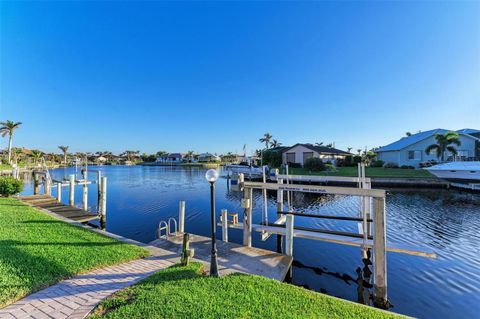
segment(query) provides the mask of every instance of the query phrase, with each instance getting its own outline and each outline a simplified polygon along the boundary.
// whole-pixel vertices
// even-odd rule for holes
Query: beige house
[[[351,153],[330,147],[313,145],[314,144],[300,144],[300,143],[288,148],[287,148],[282,151],[282,164],[296,163],[303,166],[308,159],[313,157],[322,159],[323,162],[330,162],[335,165],[338,159],[345,159],[346,156],[353,155]]]

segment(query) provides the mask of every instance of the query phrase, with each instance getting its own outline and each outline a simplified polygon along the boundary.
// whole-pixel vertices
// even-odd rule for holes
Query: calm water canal
[[[391,311],[422,318],[480,318],[480,195],[451,190],[390,190],[386,200],[387,214],[387,234],[389,242],[402,243],[427,247],[435,251],[438,256],[436,260],[392,253],[388,253],[388,293],[392,306]],[[159,221],[171,217],[177,217],[179,200],[186,200],[186,231],[209,236],[209,187],[204,178],[205,169],[172,167],[139,167],[106,166],[91,168],[102,170],[104,175],[108,177],[107,224],[108,231],[144,242],[153,241]],[[314,290],[354,301],[361,301],[367,290],[358,284],[358,273],[364,266],[359,249],[355,248],[303,239],[294,239],[295,266],[293,272],[293,283]],[[355,216],[359,210],[359,199],[354,197],[311,194],[298,194],[293,201],[294,208],[309,213],[350,215]],[[226,179],[218,179],[216,198],[218,211],[222,208],[241,213],[240,200],[243,194],[227,191]],[[355,223],[339,221],[311,219],[299,217],[294,221],[297,225],[357,232]],[[276,240],[274,236],[265,242],[260,241],[260,235],[255,233],[253,246],[276,250]],[[254,222],[261,222],[261,191],[254,192]],[[269,198],[269,221],[276,219],[276,194],[270,193]],[[52,170],[52,176],[56,179],[67,177],[74,168]],[[232,241],[241,243],[241,230],[231,230],[228,238]],[[96,205],[96,185],[90,187],[91,205]],[[77,187],[76,202],[81,204],[81,190]],[[27,185],[24,193],[32,194],[32,185]],[[68,190],[64,188],[63,200],[68,201]]]

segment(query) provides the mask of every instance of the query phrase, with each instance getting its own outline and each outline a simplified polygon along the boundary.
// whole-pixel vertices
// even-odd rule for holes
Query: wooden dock
[[[257,275],[273,279],[283,282],[292,264],[292,257],[266,250],[257,248],[243,246],[235,243],[225,242],[217,240],[217,254],[219,270],[220,275],[225,275],[231,273],[237,272]],[[211,239],[207,237],[190,234],[190,249],[195,249],[194,258],[206,263],[210,263],[211,249]],[[172,252],[176,253],[180,256],[182,249],[183,233],[165,238],[158,239],[148,244]]]
[[[20,196],[19,199],[23,202],[29,205],[34,207],[43,209],[48,211],[62,216],[78,222],[88,222],[95,219],[99,219],[99,215],[74,207],[63,204],[58,202],[57,199],[49,195],[44,194],[42,195]]]

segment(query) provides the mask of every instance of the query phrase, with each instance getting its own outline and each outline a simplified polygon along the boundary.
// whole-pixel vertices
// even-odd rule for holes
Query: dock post
[[[277,192],[277,219],[283,216],[284,215],[280,212],[283,212],[284,208],[284,201],[283,197],[284,193],[283,190],[278,189]],[[282,244],[283,238],[282,240],[282,235],[278,234],[276,235],[277,239],[277,251],[278,253],[282,253]],[[279,179],[277,178],[277,184],[283,184],[283,179]],[[278,168],[277,170],[277,175],[278,177]]]
[[[386,225],[385,202],[385,197],[377,197],[373,199],[374,213],[374,239],[373,237],[374,245],[374,276],[375,298],[375,303],[381,307],[385,306],[387,302],[387,280],[386,257]]]
[[[185,201],[180,201],[179,204],[179,231],[180,233],[184,233],[185,215]]]
[[[228,214],[227,209],[222,209],[221,211],[222,229],[222,239],[224,242],[228,242]]]
[[[101,228],[104,230],[106,226],[106,206],[107,186],[107,177],[102,177],[101,184],[101,201],[99,204],[101,208],[100,211],[101,212],[100,219]]]
[[[85,172],[84,176],[83,193],[82,200],[83,206],[83,210],[86,211],[88,210],[88,190],[87,181],[88,177],[87,176],[87,172]]]
[[[252,247],[252,207],[253,205],[252,200],[253,188],[244,188],[244,198],[242,201],[242,207],[244,208],[243,229],[244,230],[243,237],[243,245],[248,247]]]
[[[100,170],[98,170],[97,173],[97,204],[98,208],[96,209],[100,210],[101,192],[101,184],[102,174]]]
[[[72,174],[70,175],[69,176],[69,204],[70,206],[74,206],[74,192],[75,180],[75,176],[76,175]]]
[[[51,197],[51,184],[49,180],[45,174],[44,179],[44,192],[46,195],[50,195]]]
[[[294,228],[294,215],[290,214],[287,214],[286,219],[286,234],[285,238],[286,242],[285,247],[285,254],[288,256],[293,256],[293,248]]]
[[[62,199],[62,182],[57,182],[57,202],[61,203]]]
[[[34,186],[34,191],[33,189],[34,195],[38,195],[39,191],[39,186],[38,175],[34,170],[33,174]]]

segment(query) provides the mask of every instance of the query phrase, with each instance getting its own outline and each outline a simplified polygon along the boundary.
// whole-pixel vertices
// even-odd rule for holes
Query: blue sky
[[[116,153],[129,149],[151,152],[160,150],[181,151],[240,152],[244,143],[251,150],[260,147],[259,138],[267,131],[285,145],[301,142],[334,142],[338,148],[358,148],[380,146],[396,140],[407,132],[437,128],[458,129],[468,127],[480,128],[480,2],[155,2],[2,2],[0,6],[0,118],[23,122],[14,139],[14,145],[56,152],[58,145],[69,145],[72,151],[110,150]]]

